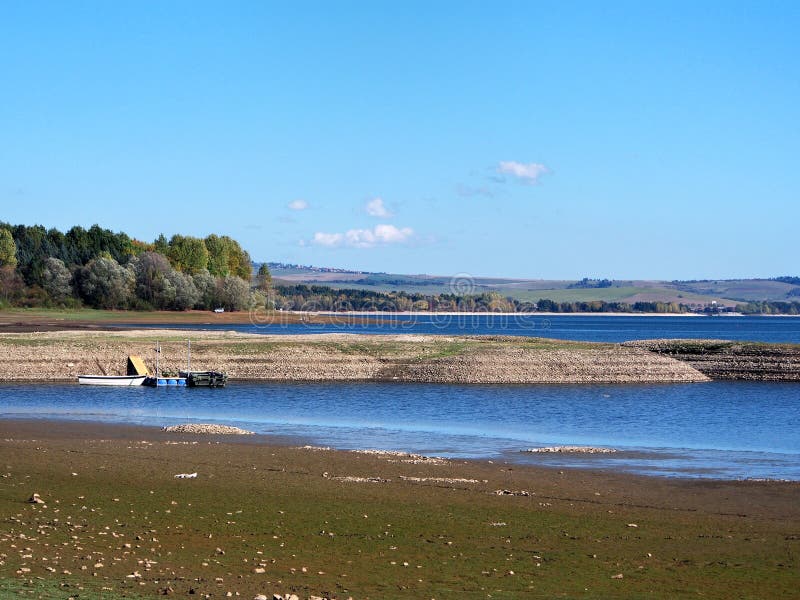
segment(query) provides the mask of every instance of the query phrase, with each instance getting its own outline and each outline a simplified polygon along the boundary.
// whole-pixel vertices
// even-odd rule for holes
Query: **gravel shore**
[[[374,336],[347,334],[326,334],[291,336],[191,331],[192,368],[196,370],[212,369],[226,372],[232,379],[275,381],[387,381],[453,383],[626,383],[707,381],[708,377],[687,363],[645,348],[533,338],[484,336],[460,337],[413,335]],[[0,334],[0,378],[5,381],[72,381],[80,374],[124,375],[127,355],[141,355],[151,370],[155,368],[155,340],[161,341],[160,368],[164,371],[177,371],[186,367],[186,339],[175,330],[150,330],[112,332],[78,331]]]

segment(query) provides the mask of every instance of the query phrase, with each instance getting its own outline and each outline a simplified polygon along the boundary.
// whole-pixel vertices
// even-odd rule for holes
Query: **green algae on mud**
[[[40,582],[73,592],[80,586],[102,597],[197,594],[224,598],[228,592],[250,599],[256,594],[291,593],[340,598],[496,598],[673,597],[742,598],[788,597],[798,589],[797,534],[800,529],[800,486],[794,484],[665,480],[578,471],[563,472],[490,462],[436,461],[410,456],[345,452],[267,444],[261,435],[239,440],[169,434],[149,428],[0,421],[0,502],[2,574],[6,586]],[[46,502],[42,506],[25,502],[35,490]],[[198,472],[195,479],[175,479],[176,473]]]

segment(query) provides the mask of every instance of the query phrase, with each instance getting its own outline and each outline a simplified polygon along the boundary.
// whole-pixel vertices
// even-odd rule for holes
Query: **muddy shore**
[[[486,461],[453,461],[395,454],[345,452],[283,445],[263,436],[203,436],[165,432],[155,429],[94,424],[2,421],[0,425],[0,523],[0,589],[51,598],[150,597],[168,595],[213,598],[295,595],[299,598],[517,598],[613,598],[646,597],[765,598],[792,597],[800,586],[797,557],[800,534],[800,484],[656,479],[609,473],[551,469]],[[35,491],[43,503],[27,502]]]

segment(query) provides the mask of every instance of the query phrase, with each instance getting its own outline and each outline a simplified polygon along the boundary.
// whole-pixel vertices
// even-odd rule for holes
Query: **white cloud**
[[[381,197],[376,197],[366,203],[365,210],[370,216],[378,218],[388,218],[393,216],[393,213],[386,208]]]
[[[318,232],[314,234],[313,243],[317,245],[328,246],[332,247],[340,245],[345,237],[340,233],[330,233]]]
[[[294,211],[301,211],[306,210],[309,206],[306,201],[301,199],[297,199],[292,201],[287,204],[288,208]]]
[[[549,173],[549,169],[545,165],[538,163],[522,163],[514,161],[501,161],[497,168],[497,172],[511,175],[526,183],[531,184],[536,183],[540,176]]]
[[[407,227],[399,228],[390,224],[380,224],[371,229],[351,229],[343,233],[331,233],[319,232],[315,233],[312,242],[315,245],[330,247],[340,247],[369,248],[380,245],[404,243],[410,240],[414,234],[413,229]]]

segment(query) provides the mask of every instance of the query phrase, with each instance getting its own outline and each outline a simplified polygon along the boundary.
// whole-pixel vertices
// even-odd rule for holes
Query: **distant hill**
[[[270,262],[268,266],[276,283],[325,285],[337,289],[357,289],[379,292],[404,291],[410,293],[436,294],[453,292],[466,293],[498,292],[518,300],[535,302],[542,298],[559,302],[583,302],[595,300],[610,302],[676,302],[688,305],[704,305],[715,301],[721,306],[734,306],[743,302],[774,301],[800,301],[800,278],[784,277],[769,279],[753,279],[685,281],[631,280],[551,280],[429,275],[425,274],[393,274]]]

